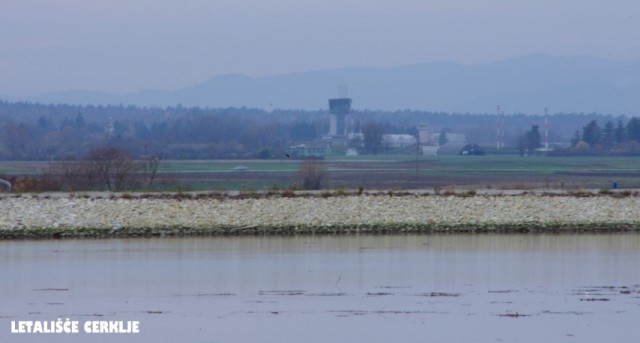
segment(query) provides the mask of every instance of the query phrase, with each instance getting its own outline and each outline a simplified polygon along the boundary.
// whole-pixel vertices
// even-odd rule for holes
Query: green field
[[[498,155],[478,156],[422,156],[417,159],[413,156],[394,156],[331,157],[325,160],[328,178],[327,188],[354,188],[358,187],[388,189],[421,189],[437,187],[458,186],[481,188],[609,188],[614,181],[624,188],[640,188],[640,157],[565,157],[561,158],[541,157],[525,157]],[[163,161],[159,169],[159,189],[193,190],[272,189],[289,187],[297,183],[297,173],[301,160],[179,160]],[[0,174],[13,176],[47,174],[49,162],[17,162],[5,161],[0,163]],[[246,170],[234,170],[238,166],[246,167]]]

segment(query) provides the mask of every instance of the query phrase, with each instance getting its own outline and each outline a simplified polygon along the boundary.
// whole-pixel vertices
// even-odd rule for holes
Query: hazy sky
[[[196,84],[218,74],[239,73],[257,77],[274,74],[352,66],[386,67],[444,60],[468,64],[494,61],[532,53],[541,53],[562,56],[589,55],[617,60],[640,59],[640,0],[321,0],[56,0],[2,0],[0,4],[0,95],[28,95],[57,90],[86,89],[122,93],[142,89],[172,89]]]

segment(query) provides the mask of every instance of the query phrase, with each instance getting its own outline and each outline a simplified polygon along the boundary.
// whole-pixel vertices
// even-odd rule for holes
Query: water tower
[[[348,98],[337,98],[335,99],[329,99],[330,121],[330,126],[329,135],[333,137],[341,137],[341,138],[346,136],[346,125],[345,116],[349,114],[351,106],[352,99]]]

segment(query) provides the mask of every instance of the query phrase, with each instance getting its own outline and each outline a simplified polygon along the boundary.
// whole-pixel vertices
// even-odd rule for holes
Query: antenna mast
[[[497,120],[496,141],[496,146],[497,150],[499,150],[504,147],[504,113],[501,109],[499,105],[497,107]]]
[[[545,138],[544,136],[545,142],[545,150],[547,150],[549,149],[548,136],[549,127],[548,118],[548,108],[545,107],[545,123],[544,121],[545,127]]]
[[[497,117],[496,136],[496,149],[499,150],[500,150],[500,107],[498,104],[497,109]]]

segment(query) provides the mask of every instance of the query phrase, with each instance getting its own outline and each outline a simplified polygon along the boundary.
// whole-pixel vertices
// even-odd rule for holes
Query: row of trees
[[[103,147],[89,152],[85,158],[75,161],[59,161],[51,164],[47,172],[34,176],[22,176],[0,175],[0,180],[9,180],[8,185],[18,192],[45,191],[130,191],[151,190],[155,182],[161,182],[166,188],[168,180],[158,180],[158,171],[161,161],[157,158],[153,157],[146,160],[134,160],[127,151],[111,147]],[[318,190],[324,187],[328,179],[328,173],[326,165],[322,159],[309,158],[302,161],[297,172],[294,177],[292,187],[308,190]]]
[[[276,156],[284,151],[288,145],[306,142],[319,138],[328,131],[328,114],[326,110],[309,111],[289,110],[277,110],[269,111],[247,108],[190,108],[179,106],[160,108],[128,106],[106,106],[48,105],[18,102],[0,101],[0,159],[22,160],[27,159],[57,159],[80,158],[93,149],[105,145],[128,148],[134,156],[139,157],[152,153],[171,158],[250,158]],[[365,133],[366,123],[376,123],[378,127],[369,127],[371,135],[358,144],[363,146],[366,153],[378,154],[380,147],[375,144],[378,130],[386,134],[416,134],[416,124],[426,124],[438,129],[447,127],[466,134],[468,140],[480,144],[495,143],[495,114],[450,113],[406,110],[388,111],[353,110],[347,122],[354,123],[354,131]],[[577,118],[604,118],[594,114],[558,114],[553,117],[553,129],[549,134],[555,142],[572,136]],[[515,141],[516,133],[528,127],[528,123],[540,121],[542,117],[513,114],[505,119],[505,141]]]
[[[9,102],[0,100],[0,124],[3,118],[32,123],[43,117],[52,119],[59,124],[66,116],[72,120],[76,114],[82,113],[86,121],[104,126],[111,119],[128,124],[139,121],[149,124],[157,121],[172,120],[179,118],[209,116],[223,116],[247,119],[255,123],[278,122],[282,123],[302,121],[312,123],[326,121],[328,114],[326,110],[309,111],[276,109],[271,111],[252,108],[206,108],[175,106],[169,107],[103,106],[59,104],[43,104],[19,102]],[[486,139],[495,141],[495,136],[490,133],[495,133],[496,117],[494,113],[455,113],[436,111],[420,111],[408,109],[393,111],[359,110],[355,109],[348,117],[362,123],[373,122],[381,123],[387,129],[413,127],[417,124],[427,124],[436,128],[450,127],[465,132],[470,139],[482,143]],[[575,122],[594,119],[601,121],[618,119],[609,115],[578,113],[558,113],[553,115],[553,131],[569,139],[575,130]],[[505,139],[511,141],[524,128],[528,128],[531,123],[540,123],[545,118],[541,115],[530,115],[519,113],[512,113],[505,117]],[[387,133],[404,133],[388,131]]]
[[[324,122],[281,122],[263,123],[243,117],[215,116],[184,117],[146,123],[142,121],[128,122],[114,120],[101,125],[96,122],[86,122],[82,114],[77,114],[74,119],[65,118],[57,124],[52,118],[41,117],[35,123],[13,120],[7,120],[0,124],[0,159],[11,160],[43,160],[54,159],[75,160],[83,158],[88,152],[103,146],[111,146],[129,151],[135,158],[144,158],[152,154],[177,159],[223,158],[268,158],[284,150],[292,142],[310,141],[319,138],[324,129]]]
[[[625,123],[621,120],[618,120],[616,125],[609,119],[602,128],[596,120],[592,120],[585,125],[581,130],[577,130],[571,140],[571,147],[567,149],[559,149],[550,154],[554,156],[581,155],[640,155],[640,119],[633,117]]]
[[[597,121],[593,120],[583,127],[582,132],[576,131],[571,143],[575,146],[582,142],[586,143],[591,147],[598,147],[611,148],[624,143],[632,141],[640,142],[640,119],[633,117],[625,125],[622,120],[618,120],[617,125],[611,121],[607,121],[603,127],[600,127]]]
[[[0,159],[15,160],[81,159],[90,151],[102,146],[125,148],[137,159],[154,154],[170,159],[253,158],[278,157],[291,145],[313,141],[328,132],[328,112],[320,110],[316,111],[265,110],[242,108],[205,109],[178,106],[165,108],[144,108],[132,106],[98,106],[46,105],[0,101]],[[468,141],[480,144],[495,144],[495,114],[446,113],[404,110],[391,112],[363,110],[351,112],[348,123],[355,123],[353,129],[364,134],[361,140],[352,143],[366,153],[377,154],[382,150],[381,134],[417,134],[415,125],[426,124],[434,128],[452,128],[465,133]],[[602,128],[589,130],[595,134],[579,132],[575,142],[584,141],[591,146],[614,146],[637,135],[632,122],[622,125],[629,118],[577,113],[553,115],[549,138],[551,142],[566,141],[573,135],[576,121],[589,120],[608,123]],[[504,141],[525,150],[535,149],[528,138],[518,134],[529,129],[531,122],[541,122],[544,117],[513,114],[505,117],[504,128]],[[440,143],[446,142],[446,132],[440,132]]]
[[[111,146],[129,151],[136,158],[144,158],[150,155],[156,155],[171,159],[259,158],[270,158],[284,155],[285,150],[291,145],[315,140],[321,138],[323,132],[328,131],[326,120],[313,122],[302,121],[286,122],[257,122],[241,116],[237,117],[208,115],[209,116],[186,117],[169,120],[155,121],[150,124],[140,121],[128,123],[115,120],[102,125],[95,122],[87,122],[82,114],[77,114],[74,119],[65,118],[57,125],[51,118],[41,117],[34,123],[20,122],[12,120],[6,121],[0,130],[0,159],[11,160],[76,160],[85,156],[88,152],[103,146]],[[352,142],[355,147],[364,148],[365,153],[377,154],[381,148],[382,134],[390,132],[410,132],[413,128],[400,128],[387,124],[370,122],[361,126],[364,139],[360,142]]]
[[[117,191],[136,189],[149,189],[156,178],[160,160],[157,156],[153,156],[143,160],[134,160],[131,154],[125,150],[113,147],[102,147],[90,151],[83,159],[75,161],[67,161],[56,163],[54,169],[46,176],[51,177],[56,181],[53,185],[65,190],[83,190],[87,189]]]
[[[158,171],[161,161],[158,157],[152,156],[142,160],[134,160],[131,154],[125,150],[113,147],[102,147],[91,150],[81,159],[70,161],[57,161],[49,163],[49,167],[37,176],[1,176],[0,178],[8,180],[13,184],[16,191],[61,191],[103,190],[114,191],[139,190],[148,190],[152,188],[158,177]]]
[[[532,125],[531,129],[527,131],[518,138],[517,143],[518,152],[520,156],[524,156],[526,154],[530,154],[536,149],[541,148],[541,136],[539,130],[539,125]]]

